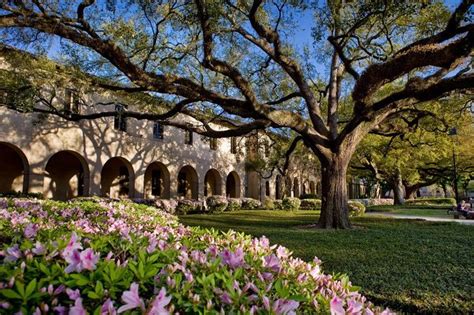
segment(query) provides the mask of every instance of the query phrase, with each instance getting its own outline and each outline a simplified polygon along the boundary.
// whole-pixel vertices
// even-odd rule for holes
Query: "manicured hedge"
[[[319,199],[302,199],[301,202],[300,209],[303,210],[320,210],[321,208],[321,200]]]
[[[419,198],[417,199],[410,199],[405,201],[406,204],[414,204],[427,205],[431,204],[436,205],[456,205],[456,200],[453,198]]]
[[[231,230],[226,233],[198,228],[190,228],[179,224],[176,217],[153,207],[127,202],[112,202],[101,200],[62,202],[0,199],[0,263],[0,313],[47,314],[113,314],[125,312],[132,314],[267,314],[361,313],[368,314],[383,312],[367,301],[348,280],[346,276],[323,274],[318,258],[309,264],[293,256],[285,247],[271,246],[267,237],[255,238]]]
[[[349,211],[349,216],[352,217],[359,217],[364,215],[366,208],[361,202],[354,200],[350,200],[348,201]]]
[[[294,211],[299,210],[301,202],[302,201],[298,198],[286,197],[282,200],[282,209],[285,210],[290,211]]]

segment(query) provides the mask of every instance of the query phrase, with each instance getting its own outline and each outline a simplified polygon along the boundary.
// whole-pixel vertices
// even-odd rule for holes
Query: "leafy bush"
[[[2,313],[30,313],[113,314],[131,310],[134,314],[207,313],[246,314],[345,313],[380,313],[381,309],[376,308],[358,293],[345,276],[322,274],[319,260],[307,263],[295,257],[284,247],[271,246],[267,237],[255,238],[231,230],[226,233],[198,228],[189,228],[179,224],[176,217],[153,207],[126,202],[87,201],[81,202],[49,202],[0,199],[0,237],[1,241],[0,290]]]
[[[361,202],[354,200],[349,200],[348,204],[349,210],[349,216],[352,217],[357,217],[362,216],[365,212],[366,208],[365,207]]]
[[[229,198],[228,200],[228,204],[226,210],[227,211],[236,211],[241,209],[241,206],[242,202],[240,198]]]
[[[203,207],[202,202],[195,200],[182,199],[177,201],[177,205],[175,209],[176,214],[183,215],[191,213],[198,213],[203,212]]]
[[[282,209],[284,210],[291,211],[295,211],[299,209],[300,207],[301,202],[299,198],[298,198],[287,197],[282,200]]]
[[[300,197],[300,199],[317,199],[320,197],[316,194],[302,194]]]
[[[275,208],[275,200],[274,200],[270,198],[266,198],[264,202],[263,208],[266,210],[274,210]]]
[[[366,207],[373,206],[390,205],[394,205],[394,199],[390,198],[370,198],[368,199],[354,199],[352,200],[360,202],[366,206]]]
[[[321,200],[319,199],[302,199],[301,202],[300,209],[305,210],[320,210],[321,208]]]
[[[208,207],[208,211],[211,213],[220,213],[225,211],[228,205],[228,202],[226,197],[222,196],[211,196],[206,199],[206,202]]]
[[[2,197],[21,198],[30,198],[43,199],[44,197],[42,193],[24,193],[19,191],[15,192],[13,191],[9,191],[11,192],[0,192],[0,198]]]
[[[456,205],[456,200],[453,198],[419,198],[417,199],[410,199],[405,201],[406,204],[411,204],[430,205]]]
[[[274,209],[275,210],[283,210],[282,200],[275,200],[273,201]]]
[[[244,209],[248,210],[261,209],[262,207],[262,205],[260,201],[252,198],[241,198],[241,208]]]

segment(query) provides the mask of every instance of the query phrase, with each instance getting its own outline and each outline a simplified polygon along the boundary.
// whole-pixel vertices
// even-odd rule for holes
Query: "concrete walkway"
[[[367,212],[366,211],[365,216],[369,216],[388,217],[398,219],[404,219],[423,220],[435,222],[455,222],[463,224],[472,225],[474,225],[474,220],[458,219],[443,218],[435,217],[422,216],[408,215],[395,214],[384,212]]]

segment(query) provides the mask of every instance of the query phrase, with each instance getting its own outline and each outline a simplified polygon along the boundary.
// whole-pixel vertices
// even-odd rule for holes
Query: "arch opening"
[[[293,183],[293,193],[294,193],[293,197],[298,197],[300,196],[300,192],[299,181],[297,177],[295,177]]]
[[[177,181],[178,179],[178,187],[177,194],[179,197],[183,197],[187,199],[198,199],[198,190],[199,186],[198,181],[198,175],[195,169],[191,165],[186,165],[179,170]]]
[[[206,173],[204,181],[204,194],[205,196],[220,195],[222,194],[222,181],[220,173],[216,170],[215,169],[211,169]]]
[[[26,157],[22,151],[17,147],[11,144],[3,142],[0,142],[0,193],[17,192],[28,193],[29,175],[29,165]]]
[[[76,197],[88,195],[89,187],[89,171],[86,160],[78,153],[71,151],[59,151],[50,157],[46,165],[45,170],[46,172],[44,180],[44,197],[51,198],[57,200],[67,200]]]
[[[144,187],[144,194],[145,198],[159,198],[166,199],[170,198],[170,174],[167,168],[163,163],[157,162],[152,162],[147,168],[145,172]]]
[[[240,198],[240,193],[241,189],[240,178],[237,172],[233,171],[228,174],[226,181],[226,196],[229,198]]]
[[[275,198],[278,199],[282,199],[282,179],[281,175],[277,175],[276,177],[275,184]]]
[[[309,185],[310,189],[309,187],[310,191],[310,194],[315,195],[316,193],[315,183],[314,181],[310,181]]]
[[[257,172],[253,171],[251,171],[247,173],[247,197],[249,197],[255,199],[260,200],[260,195],[261,191],[260,184],[260,177]]]
[[[134,187],[134,172],[130,162],[123,158],[119,157],[112,157],[104,165],[101,172],[101,192],[102,196],[113,198],[120,198],[133,197]]]

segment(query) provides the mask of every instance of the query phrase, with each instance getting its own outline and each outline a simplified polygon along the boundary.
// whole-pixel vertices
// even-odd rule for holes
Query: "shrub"
[[[393,205],[394,203],[394,199],[390,198],[369,198],[367,199],[352,199],[355,201],[361,202],[363,205],[367,207],[372,206]]]
[[[0,197],[20,198],[28,198],[39,199],[43,199],[44,197],[42,193],[24,193],[19,191],[15,192],[13,191],[9,191],[11,192],[0,192]]]
[[[192,200],[182,199],[184,200],[179,200],[177,201],[177,205],[175,209],[176,214],[183,215],[191,213],[199,213],[204,211],[203,207],[202,202],[196,200]]]
[[[234,231],[222,232],[195,227],[189,228],[179,224],[176,217],[155,208],[130,202],[89,201],[85,202],[54,202],[46,203],[24,200],[8,202],[0,198],[0,236],[2,240],[0,274],[3,286],[0,290],[2,313],[68,313],[81,314],[120,313],[127,310],[137,313],[157,314],[192,313],[228,314],[271,313],[278,314],[348,312],[354,309],[361,313],[381,313],[381,309],[376,308],[357,292],[346,276],[323,274],[318,259],[308,263],[295,257],[284,247],[271,245],[267,237],[255,238]]]
[[[228,205],[228,202],[226,197],[222,196],[211,196],[206,199],[207,206],[210,213],[220,213],[225,211]]]
[[[274,200],[273,205],[274,203],[274,210],[283,210],[282,200]]]
[[[352,217],[357,217],[362,216],[365,212],[366,208],[365,207],[361,202],[354,200],[349,200],[348,204],[349,210],[349,216]]]
[[[242,203],[241,199],[237,198],[229,198],[228,200],[228,204],[226,210],[227,211],[236,211],[241,209],[241,205]]]
[[[301,202],[299,198],[298,198],[287,197],[282,200],[282,209],[284,210],[291,211],[295,211],[299,209]]]
[[[264,202],[263,208],[267,210],[274,210],[275,208],[275,202],[274,200],[270,198],[266,198]]]
[[[406,204],[412,204],[431,205],[429,204],[436,205],[456,205],[456,200],[453,198],[419,198],[417,199],[410,199],[405,201]]]
[[[320,210],[321,208],[321,200],[319,199],[302,199],[301,202],[300,209],[305,210]]]
[[[260,201],[252,198],[244,198],[240,199],[242,200],[241,208],[244,209],[248,210],[261,209],[262,207],[262,205]]]

